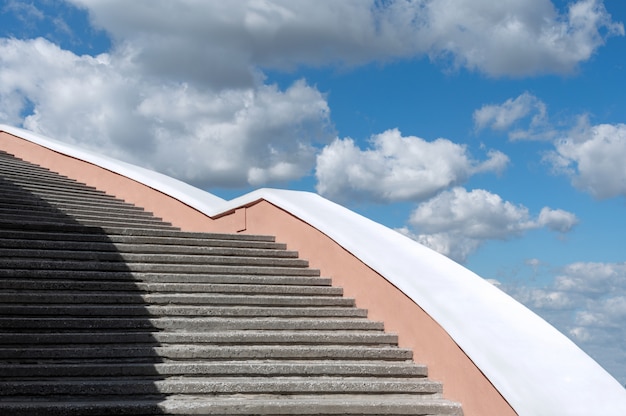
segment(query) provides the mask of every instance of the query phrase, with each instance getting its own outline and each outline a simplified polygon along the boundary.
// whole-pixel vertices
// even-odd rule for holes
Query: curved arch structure
[[[343,288],[347,295],[355,298],[359,307],[367,308],[371,318],[384,321],[387,330],[399,334],[401,346],[413,348],[415,360],[428,365],[430,378],[443,381],[445,398],[461,402],[466,416],[502,415],[539,416],[598,414],[620,416],[626,415],[626,390],[600,366],[566,337],[545,321],[503,292],[462,266],[398,233],[312,193],[269,189],[262,189],[228,201],[161,174],[70,146],[18,128],[0,125],[0,148],[21,158],[73,178],[143,207],[176,226],[189,231],[244,232],[273,235],[309,260],[310,264]]]

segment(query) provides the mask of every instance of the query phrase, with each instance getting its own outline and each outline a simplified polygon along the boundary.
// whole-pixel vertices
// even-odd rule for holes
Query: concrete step
[[[0,165],[10,167],[12,172],[19,168],[24,168],[25,174],[36,175],[40,175],[51,174],[60,176],[61,178],[68,179],[68,178],[59,174],[52,172],[48,168],[35,164],[26,161],[13,155],[6,153],[0,160]]]
[[[95,205],[117,207],[127,206],[127,203],[110,195],[102,193],[86,192],[82,192],[78,190],[62,189],[53,189],[43,186],[37,186],[30,184],[25,184],[18,187],[13,185],[5,186],[2,192],[5,200],[23,200],[25,204],[41,200],[51,204],[58,202],[66,204],[89,205]]]
[[[76,219],[79,222],[91,221],[112,222],[123,223],[125,222],[142,224],[143,223],[149,224],[158,223],[171,226],[171,223],[167,222],[160,218],[155,216],[151,213],[143,212],[144,213],[126,212],[124,210],[105,208],[103,209],[109,212],[106,213],[95,210],[87,209],[69,209],[63,210],[64,214]]]
[[[0,277],[4,279],[32,279],[41,280],[54,279],[80,281],[109,281],[159,283],[204,283],[227,284],[299,285],[329,286],[332,279],[319,277],[319,271],[314,270],[310,275],[264,274],[219,274],[197,273],[193,274],[180,272],[176,273],[148,273],[124,271],[73,271],[69,270],[5,269],[0,269]]]
[[[96,188],[77,181],[71,180],[66,177],[48,172],[40,172],[36,174],[29,172],[29,168],[25,168],[17,166],[11,169],[3,168],[0,163],[0,176],[3,180],[0,186],[8,189],[13,188],[25,190],[30,193],[39,194],[39,193],[50,194],[56,193],[62,195],[74,193],[80,195],[109,198],[107,199],[113,199],[114,197]]]
[[[96,204],[89,199],[74,203],[68,203],[67,200],[63,200],[63,204],[56,204],[55,201],[46,200],[48,206],[43,206],[39,201],[23,201],[25,209],[21,210],[16,214],[21,214],[25,217],[34,216],[38,215],[43,216],[48,215],[52,218],[64,215],[82,217],[87,219],[99,216],[103,219],[110,217],[119,219],[125,217],[139,219],[155,219],[154,214],[144,211],[129,210],[126,206],[114,203]],[[6,210],[11,210],[13,207],[7,206],[10,201],[5,199],[4,205]],[[17,202],[23,199],[16,199]]]
[[[343,296],[342,288],[327,286],[266,285],[262,284],[236,284],[204,283],[146,283],[142,282],[98,281],[50,280],[23,279],[25,280],[3,279],[0,282],[0,291],[23,290],[35,293],[39,291],[61,291],[100,292],[107,291],[126,292],[163,293],[201,293],[210,294],[214,293],[229,294],[268,295],[266,294],[292,296]]]
[[[39,184],[40,185],[47,185],[55,187],[61,186],[88,189],[96,192],[96,188],[66,177],[44,169],[33,169],[32,166],[26,166],[23,164],[11,164],[0,160],[0,176],[7,182],[16,186]]]
[[[98,236],[99,238],[106,237],[106,232],[102,227],[92,226],[88,226],[76,223],[60,223],[51,221],[47,221],[44,216],[36,221],[22,221],[18,223],[0,218],[0,230],[29,233],[37,233],[58,234],[59,238],[67,234],[85,234],[86,238],[92,238],[92,236]],[[129,227],[119,227],[118,230],[125,230]]]
[[[80,226],[74,227],[66,225],[51,224],[48,226],[40,223],[34,224],[32,228],[25,224],[16,224],[9,221],[3,221],[0,217],[0,230],[11,231],[19,231],[27,233],[40,233],[52,235],[57,234],[61,237],[77,237],[84,234],[87,238],[110,238],[112,239],[124,237],[131,238],[166,238],[204,240],[231,240],[238,241],[275,242],[275,237],[267,235],[206,233],[181,231],[175,228],[171,229],[157,230],[122,227],[90,227]]]
[[[239,395],[231,397],[206,397],[172,396],[165,398],[138,398],[133,401],[115,400],[60,403],[48,401],[32,402],[0,402],[0,411],[13,416],[71,416],[130,415],[156,415],[160,414],[177,415],[277,415],[281,414],[306,415],[419,415],[442,416],[463,416],[461,405],[443,399],[416,397],[405,395],[386,395],[382,396],[333,394],[335,395],[290,395],[287,399],[283,397],[268,397],[256,395]]]
[[[91,206],[87,207],[75,207],[69,206],[61,209],[55,206],[36,204],[38,205],[13,204],[9,204],[8,201],[3,201],[0,205],[0,217],[11,215],[13,216],[22,215],[23,217],[42,216],[61,217],[65,216],[94,218],[95,217],[109,216],[120,219],[123,218],[138,220],[152,220],[163,221],[149,212],[128,209],[124,208],[116,208]]]
[[[407,362],[381,361],[342,361],[338,360],[328,361],[307,361],[293,360],[261,361],[249,360],[247,361],[204,361],[182,362],[152,363],[127,363],[73,364],[68,363],[41,365],[37,364],[7,365],[0,364],[0,380],[14,378],[18,379],[64,377],[127,377],[151,375],[156,376],[206,376],[210,375],[221,376],[285,376],[305,374],[315,376],[347,376],[370,377],[427,377],[427,366]]]
[[[241,234],[226,234],[214,233],[192,232],[187,232],[174,229],[170,230],[156,230],[128,229],[121,227],[102,227],[102,232],[111,236],[133,236],[170,238],[168,237],[181,238],[216,239],[253,241],[274,242],[276,237],[265,235]]]
[[[100,262],[123,262],[130,265],[136,263],[156,264],[163,263],[172,265],[181,264],[190,265],[194,264],[217,265],[223,265],[227,264],[249,266],[300,267],[308,267],[308,261],[298,258],[290,253],[286,255],[272,255],[276,252],[260,251],[245,249],[239,249],[212,250],[208,247],[204,250],[193,250],[188,253],[133,253],[114,251],[87,251],[11,248],[0,248],[0,258],[11,259],[7,263],[9,267],[21,268],[18,263],[23,260],[32,264],[36,262],[45,263]],[[3,267],[4,262],[0,262],[0,267]],[[262,256],[255,256],[255,254],[262,254]]]
[[[105,202],[101,201],[96,204],[88,198],[58,198],[51,196],[43,198],[34,194],[24,191],[17,194],[5,193],[2,203],[5,208],[10,208],[20,204],[34,208],[46,208],[57,209],[61,211],[70,209],[81,210],[95,210],[102,211],[108,209],[118,210],[138,213],[147,212],[143,208],[132,205],[121,200],[109,201]]]
[[[106,234],[102,229],[109,228],[114,228],[119,230],[140,231],[164,231],[179,230],[175,227],[169,226],[137,225],[125,223],[108,223],[104,221],[100,222],[89,222],[81,223],[68,216],[69,220],[61,222],[48,219],[44,217],[40,218],[36,217],[22,220],[18,222],[8,220],[0,219],[3,224],[0,227],[13,230],[18,229],[29,231],[55,231],[77,233],[82,231],[95,234]]]
[[[129,396],[151,394],[207,394],[211,395],[234,394],[377,394],[403,393],[424,394],[440,394],[442,390],[440,383],[420,378],[394,378],[330,377],[319,376],[301,377],[221,377],[211,376],[156,379],[123,379],[95,380],[91,379],[57,380],[53,383],[47,381],[26,381],[0,382],[0,397],[14,396],[83,395],[104,395]]]
[[[85,261],[48,261],[32,258],[30,259],[0,259],[0,269],[14,270],[18,269],[37,272],[44,267],[50,270],[66,271],[121,272],[157,273],[214,274],[230,274],[289,276],[319,276],[319,271],[303,267],[291,267],[280,265],[275,266],[268,262],[263,264],[259,261],[256,265],[242,266],[225,261],[223,265],[216,264],[212,265],[202,264],[195,265],[158,263],[136,263]]]
[[[153,293],[101,292],[57,291],[39,291],[35,293],[27,293],[15,291],[1,291],[0,296],[0,303],[9,304],[23,304],[27,303],[63,305],[68,304],[110,304],[197,305],[285,306],[354,306],[354,300],[349,298],[325,296],[266,295],[230,294],[190,293],[167,293],[163,294]]]
[[[0,207],[4,210],[16,210],[23,206],[25,210],[34,211],[49,212],[52,210],[64,212],[70,214],[73,212],[89,212],[103,214],[108,214],[110,211],[122,213],[129,215],[142,216],[153,216],[152,213],[136,206],[124,203],[114,207],[108,206],[102,206],[91,204],[87,200],[80,203],[68,203],[60,202],[52,203],[38,198],[25,201],[18,199],[13,200],[4,198],[0,202]]]
[[[19,210],[21,206],[26,210],[34,212],[64,212],[87,213],[91,212],[95,214],[124,213],[128,215],[139,216],[153,216],[152,213],[136,206],[128,204],[121,200],[112,200],[101,205],[87,196],[74,201],[61,199],[57,202],[51,201],[34,194],[26,192],[20,192],[13,194],[9,191],[2,191],[3,197],[0,203],[0,209],[9,212]]]
[[[26,211],[22,211],[14,214],[3,213],[2,216],[3,220],[16,223],[38,221],[42,221],[55,223],[76,223],[88,225],[128,226],[133,226],[145,228],[170,228],[172,224],[155,217],[133,217],[122,215],[117,216],[113,213],[104,217],[100,214],[94,215],[74,214],[62,213],[58,211],[47,213],[33,213]]]
[[[45,182],[43,181],[32,182],[22,181],[16,181],[9,179],[12,183],[6,183],[7,176],[0,185],[0,190],[5,194],[29,194],[36,198],[38,197],[45,199],[46,196],[53,195],[56,200],[60,197],[72,199],[87,199],[91,201],[118,201],[116,198],[101,191],[79,184],[61,184],[50,181]],[[10,196],[5,199],[11,199]]]
[[[366,331],[362,330],[344,331],[340,332],[333,330],[313,330],[304,332],[291,330],[218,330],[220,331],[200,332],[179,331],[175,332],[122,332],[118,331],[78,332],[3,332],[0,341],[0,345],[5,346],[14,345],[37,346],[62,345],[89,345],[108,344],[112,345],[135,344],[225,344],[230,345],[253,344],[266,344],[277,345],[281,344],[304,345],[395,345],[398,341],[397,335],[375,330]]]
[[[107,252],[89,252],[50,250],[24,250],[0,249],[0,268],[11,268],[18,269],[41,268],[76,270],[91,269],[98,266],[103,270],[134,270],[143,266],[148,267],[159,267],[161,271],[178,267],[191,267],[195,265],[208,266],[219,266],[224,265],[241,266],[306,268],[310,264],[307,260],[287,258],[196,255],[172,254],[142,254]]]
[[[83,233],[88,238],[110,238],[113,240],[120,237],[137,238],[159,238],[163,239],[174,238],[180,239],[211,240],[217,239],[222,240],[227,240],[261,242],[275,242],[274,236],[245,234],[225,234],[215,233],[185,232],[175,228],[167,229],[143,229],[139,228],[106,226],[102,227],[92,227],[80,225],[75,225],[35,223],[30,226],[27,224],[16,224],[10,221],[5,221],[0,218],[0,230],[29,233],[45,233],[51,235],[58,234],[58,238],[64,238],[70,235],[73,237]]]
[[[3,179],[0,182],[0,188],[5,189],[23,190],[29,193],[33,193],[32,189],[50,189],[71,190],[84,191],[99,195],[106,194],[93,187],[59,175],[55,175],[49,172],[37,173],[29,173],[24,169],[19,167],[13,168],[8,168],[0,163],[0,177]]]
[[[75,317],[0,317],[0,327],[3,331],[20,330],[78,330],[116,329],[123,330],[134,329],[153,330],[180,330],[191,329],[195,331],[238,330],[299,330],[303,331],[316,330],[384,330],[383,323],[361,318],[346,318],[270,317],[179,317],[170,317],[149,318],[141,317],[110,317],[102,319],[96,319],[92,317],[79,318]]]
[[[80,345],[61,347],[37,347],[27,346],[16,348],[0,347],[0,364],[39,364],[44,365],[63,362],[64,363],[113,363],[136,362],[141,359],[150,362],[162,362],[186,360],[282,360],[356,360],[363,361],[374,360],[407,362],[412,359],[412,351],[394,346],[332,345],[231,345],[227,346],[215,345],[202,345],[173,344],[152,346],[132,345],[127,346],[109,345],[94,346]]]
[[[52,244],[53,246],[67,244],[68,248],[74,249],[82,246],[86,243],[101,243],[103,247],[116,246],[121,245],[121,247],[139,245],[147,246],[154,245],[167,249],[169,245],[192,247],[225,247],[279,250],[286,250],[286,244],[269,241],[259,241],[241,238],[236,240],[237,235],[208,234],[205,238],[154,236],[126,235],[113,235],[77,233],[43,232],[5,229],[0,228],[0,240],[17,240],[28,246],[29,241],[41,241],[33,244]],[[12,224],[14,228],[17,226]]]
[[[39,165],[33,164],[22,159],[16,157],[8,154],[0,159],[0,165],[6,169],[10,172],[15,172],[21,169],[23,173],[22,172],[22,176],[29,175],[33,176],[46,175],[56,175],[65,180],[73,180],[66,177],[56,173],[54,173],[47,168]]]
[[[2,238],[0,242],[0,250],[14,250],[42,252],[48,250],[53,250],[60,253],[71,252],[104,252],[138,254],[149,254],[170,255],[174,254],[187,255],[237,256],[248,257],[261,257],[298,258],[298,252],[279,249],[254,248],[231,246],[196,246],[165,244],[131,244],[121,243],[115,244],[104,242],[82,242],[46,240],[30,240]]]
[[[204,317],[208,316],[221,317],[266,317],[270,316],[279,317],[367,317],[367,310],[348,306],[302,306],[296,307],[278,306],[272,307],[235,305],[217,306],[185,305],[112,305],[108,304],[70,305],[36,304],[23,305],[17,304],[0,304],[0,315],[8,317],[13,316],[80,316],[84,317],[155,316],[189,316]]]

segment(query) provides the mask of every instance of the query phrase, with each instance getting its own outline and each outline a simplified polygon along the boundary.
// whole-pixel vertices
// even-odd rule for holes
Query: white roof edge
[[[263,199],[299,218],[324,233],[383,276],[412,299],[445,329],[498,390],[520,416],[589,415],[626,416],[626,390],[603,368],[565,336],[537,315],[490,283],[453,261],[382,225],[365,218],[314,193],[269,189],[261,189],[232,200],[227,201],[164,175],[76,148],[24,130],[0,124],[1,130],[73,157],[84,160],[143,183],[203,212],[212,217]]]

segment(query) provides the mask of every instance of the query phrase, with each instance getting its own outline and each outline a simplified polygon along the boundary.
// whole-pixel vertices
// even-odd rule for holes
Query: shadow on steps
[[[136,281],[115,246],[101,228],[83,225],[34,192],[12,179],[21,169],[9,155],[3,153],[0,183],[0,402],[16,404],[12,415],[61,414],[126,414],[117,401],[128,394],[141,399],[141,406],[130,411],[134,414],[160,414],[158,403],[165,398],[154,383],[165,378],[157,372],[155,364],[162,361],[155,349],[160,345],[153,335],[159,330],[153,326],[140,289],[136,285]],[[48,402],[42,414],[27,404]],[[46,185],[45,173],[32,179]]]

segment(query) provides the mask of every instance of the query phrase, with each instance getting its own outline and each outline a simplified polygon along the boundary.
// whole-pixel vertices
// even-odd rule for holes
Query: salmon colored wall
[[[21,158],[80,181],[142,207],[186,231],[239,232],[274,235],[278,241],[286,243],[290,249],[299,251],[301,257],[309,260],[311,267],[320,269],[323,276],[331,277],[334,285],[343,287],[346,296],[355,298],[358,306],[367,309],[369,318],[385,322],[386,331],[398,334],[400,346],[414,350],[414,360],[428,365],[430,378],[444,383],[444,397],[462,403],[465,416],[516,416],[515,412],[488,380],[442,328],[416,304],[386,280],[321,232],[265,200],[213,219],[171,197],[149,187],[115,173],[86,162],[63,155],[4,132],[0,132],[0,148]]]
[[[247,233],[275,235],[278,241],[286,243],[289,249],[299,251],[301,257],[309,260],[310,266],[321,270],[323,276],[332,278],[333,285],[342,287],[346,296],[355,298],[358,307],[368,309],[368,318],[384,322],[386,331],[398,334],[400,346],[413,349],[415,362],[428,364],[429,378],[443,382],[445,398],[463,403],[464,416],[513,416],[517,414],[467,356],[449,336],[442,327],[401,291],[321,232],[288,213],[266,201],[261,201],[247,208]]]

